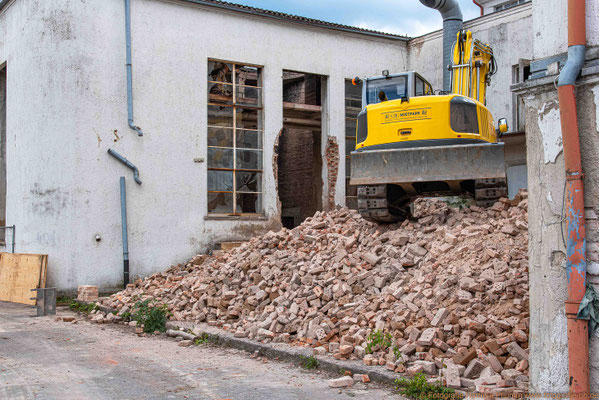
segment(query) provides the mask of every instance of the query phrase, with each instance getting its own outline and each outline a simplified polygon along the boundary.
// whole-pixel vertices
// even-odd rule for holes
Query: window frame
[[[207,70],[207,87],[206,91],[207,101],[207,124],[206,128],[207,140],[207,178],[206,182],[207,194],[207,217],[236,217],[253,216],[262,217],[264,213],[264,119],[263,84],[263,66],[242,62],[238,62],[209,58],[207,62],[208,67],[213,63],[221,63],[231,66],[231,83],[215,80],[210,74],[211,70]],[[232,195],[232,212],[213,211],[209,210],[210,194],[221,193]],[[231,190],[217,190],[210,187],[210,171],[223,171],[232,173],[232,183]],[[232,126],[227,126],[210,124],[210,109],[214,106],[231,109]],[[216,166],[211,166],[211,149],[217,149],[227,152],[232,151],[232,163],[231,168]],[[237,83],[237,71],[239,67],[250,67],[258,69],[256,86]],[[228,130],[232,132],[229,146],[211,145],[209,136],[210,129],[217,129]],[[238,173],[257,173],[256,191],[242,190],[238,189],[237,179]],[[248,212],[238,211],[238,198],[240,194],[256,195],[256,212]],[[257,168],[245,168],[238,165],[238,151],[254,152],[258,155]],[[213,84],[230,85],[232,91],[230,103],[227,99],[224,95],[220,102],[211,95],[210,90]],[[247,102],[238,102],[238,90],[241,87],[257,88],[256,104],[252,105]],[[238,120],[246,109],[256,111],[257,117],[255,128],[238,127]],[[256,148],[240,147],[238,141],[239,132],[256,132]]]

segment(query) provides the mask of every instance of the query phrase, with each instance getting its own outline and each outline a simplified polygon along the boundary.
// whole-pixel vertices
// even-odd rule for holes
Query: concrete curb
[[[311,347],[297,347],[282,343],[262,343],[246,338],[236,338],[233,334],[205,324],[196,324],[180,321],[170,321],[166,324],[168,329],[175,329],[183,331],[192,331],[198,337],[206,335],[209,342],[222,347],[226,347],[244,351],[253,354],[275,360],[284,361],[294,364],[301,364],[304,358],[313,355]],[[353,374],[367,374],[372,382],[388,385],[395,386],[395,380],[402,376],[387,370],[383,367],[377,366],[366,366],[360,361],[338,360],[328,355],[326,356],[314,356],[319,362],[318,370],[328,372],[334,375],[341,375],[341,371],[349,371]]]

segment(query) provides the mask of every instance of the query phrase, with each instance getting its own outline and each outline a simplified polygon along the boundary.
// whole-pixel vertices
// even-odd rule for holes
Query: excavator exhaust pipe
[[[457,0],[419,0],[422,4],[430,8],[438,10],[441,13],[443,20],[443,89],[446,93],[451,91],[451,74],[448,67],[451,63],[452,55],[452,49],[457,37],[457,33],[463,29],[463,16]]]

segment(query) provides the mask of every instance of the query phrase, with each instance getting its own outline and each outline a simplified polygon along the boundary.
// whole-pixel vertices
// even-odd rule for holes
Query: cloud
[[[236,3],[327,21],[390,33],[412,36],[418,36],[441,28],[443,22],[438,12],[424,6],[417,0],[369,0],[368,2],[360,0],[232,0]],[[465,19],[477,18],[479,12],[477,7],[469,0],[459,0]]]

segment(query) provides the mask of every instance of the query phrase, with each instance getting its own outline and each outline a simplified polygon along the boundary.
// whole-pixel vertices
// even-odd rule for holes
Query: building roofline
[[[334,23],[316,19],[264,9],[218,0],[177,0],[184,2],[227,10],[256,16],[269,18],[301,25],[305,25],[346,32],[388,39],[395,40],[408,41],[412,38],[408,36],[387,33],[341,24]]]
[[[177,0],[179,1],[221,9],[240,13],[269,18],[301,25],[310,26],[363,35],[374,37],[408,42],[411,38],[407,36],[392,34],[366,29],[340,24],[285,13],[237,4],[218,0]],[[12,1],[10,0],[0,0],[0,11]]]

